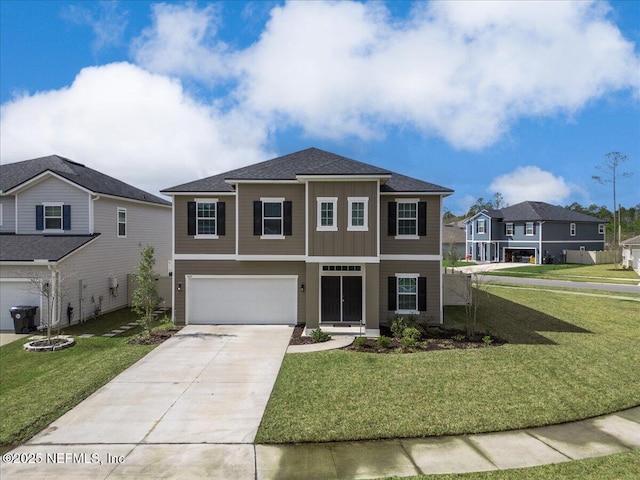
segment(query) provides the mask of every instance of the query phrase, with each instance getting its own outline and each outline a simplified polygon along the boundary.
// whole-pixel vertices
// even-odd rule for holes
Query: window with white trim
[[[599,224],[598,227],[598,233],[600,234],[604,234],[605,232],[605,225],[603,224]]]
[[[126,238],[127,234],[127,212],[126,208],[118,207],[117,210],[117,238]]]
[[[317,197],[317,231],[338,231],[337,222],[337,204],[338,200],[337,197]]]
[[[263,215],[263,227],[262,236],[272,236],[283,237],[283,200],[266,199],[262,199]]]
[[[368,205],[369,197],[348,197],[348,208],[349,212],[348,231],[368,231]]]
[[[397,311],[401,313],[417,312],[418,310],[418,275],[397,275]]]
[[[480,234],[485,234],[486,232],[486,220],[484,219],[478,219],[477,222],[477,233]]]
[[[44,203],[44,230],[50,230],[61,231],[63,228],[63,203]]]
[[[196,199],[196,236],[201,236],[215,237],[217,234],[217,199]]]
[[[570,223],[570,236],[575,236],[576,234],[576,224],[574,223]]]
[[[525,235],[529,236],[533,236],[534,234],[534,222],[526,222],[525,227]]]
[[[511,222],[509,222],[505,224],[505,235],[509,236],[513,236],[514,232],[514,224]]]
[[[418,201],[398,201],[397,206],[397,232],[398,236],[418,236]]]

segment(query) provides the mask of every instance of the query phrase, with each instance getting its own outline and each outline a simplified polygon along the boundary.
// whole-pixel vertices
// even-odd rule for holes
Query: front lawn
[[[120,337],[106,338],[102,337],[76,338],[76,346],[57,352],[27,352],[23,350],[23,341],[17,341],[0,347],[0,443],[2,451],[24,442],[149,352],[154,346],[129,345],[125,343],[131,335],[140,331],[133,328]],[[135,321],[137,317],[130,310],[124,309],[100,317],[84,324],[68,329],[64,333],[94,333]]]
[[[256,439],[260,443],[326,441],[447,435],[515,429],[571,421],[616,411],[640,404],[640,324],[637,320],[638,304],[631,301],[494,287],[479,312],[483,330],[510,341],[505,345],[488,349],[442,351],[397,355],[334,351],[286,355]],[[463,317],[464,307],[448,307],[445,313],[448,325],[459,324]]]
[[[483,273],[487,275],[534,278],[603,283],[632,284],[636,284],[640,281],[640,277],[632,270],[625,270],[620,268],[613,264],[593,265],[560,264],[558,265],[526,265],[514,267]]]

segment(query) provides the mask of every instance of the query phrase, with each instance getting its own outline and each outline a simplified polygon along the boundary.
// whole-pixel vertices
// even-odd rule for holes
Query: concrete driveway
[[[245,469],[249,468],[253,477],[254,451],[253,442],[275,381],[292,332],[291,326],[187,326],[177,335],[167,341],[92,395],[14,452],[33,454],[33,462],[2,463],[2,478],[169,478],[206,477],[212,474],[189,470],[189,466],[201,465],[210,469],[215,465],[222,470],[212,478],[243,478]],[[193,461],[204,454],[206,462]]]

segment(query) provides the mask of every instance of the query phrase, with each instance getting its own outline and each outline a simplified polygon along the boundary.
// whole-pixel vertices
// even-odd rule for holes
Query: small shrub
[[[402,338],[400,343],[406,348],[411,348],[416,346],[421,336],[421,332],[417,328],[413,327],[408,327],[404,329]]]
[[[493,339],[489,335],[485,335],[487,336],[482,337],[482,341],[487,345],[489,345],[493,343]]]
[[[362,337],[358,337],[354,340],[353,345],[358,348],[361,348],[365,346],[367,342],[367,339],[368,338],[360,336]]]
[[[403,333],[407,326],[406,322],[405,322],[403,317],[396,317],[392,322],[390,328],[392,333],[394,337],[399,339],[403,337]]]
[[[320,343],[325,342],[331,339],[331,335],[327,333],[322,331],[320,327],[318,327],[318,328],[312,331],[310,335],[313,343]]]
[[[452,339],[457,342],[463,342],[465,339],[465,335],[461,334],[457,334],[452,336]]]
[[[391,342],[391,340],[389,337],[383,336],[378,337],[378,338],[376,342],[378,347],[383,348],[388,348]]]

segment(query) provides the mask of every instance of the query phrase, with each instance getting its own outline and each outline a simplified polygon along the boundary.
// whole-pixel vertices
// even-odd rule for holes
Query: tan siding
[[[367,264],[365,268],[365,280],[366,290],[365,295],[366,329],[379,329],[379,311],[380,297],[379,264]]]
[[[238,186],[239,250],[239,255],[304,255],[305,251],[304,224],[305,194],[304,184],[242,184]],[[292,201],[292,235],[281,239],[262,239],[258,236],[253,236],[253,201],[259,201],[262,197],[277,198],[283,198],[287,201]]]
[[[309,182],[309,256],[377,256],[377,244],[376,240],[377,228],[376,222],[377,214],[377,183],[373,181],[347,182]],[[317,197],[337,197],[338,231],[317,231]],[[348,197],[368,197],[368,231],[348,231]]]
[[[381,227],[381,254],[402,254],[439,255],[441,246],[440,241],[440,207],[441,197],[436,195],[411,197],[427,202],[427,235],[418,239],[397,239],[393,236],[388,236],[388,203],[397,199],[392,195],[385,195],[381,197],[380,217]]]
[[[236,216],[235,195],[222,195],[215,193],[192,196],[174,196],[175,210],[175,253],[200,254],[235,254]],[[207,239],[197,238],[188,235],[188,220],[187,203],[191,201],[195,201],[195,198],[216,198],[220,201],[225,201],[225,235],[220,236],[216,239]]]
[[[175,292],[175,323],[180,324],[185,324],[185,275],[298,275],[298,323],[304,323],[306,314],[305,300],[308,290],[305,284],[305,293],[300,291],[300,284],[306,283],[306,270],[304,262],[249,262],[227,261],[175,261],[174,284],[182,283],[182,290]],[[246,300],[250,302],[250,291]]]
[[[440,273],[441,267],[439,261],[384,261],[380,263],[380,285],[379,294],[380,322],[388,324],[395,315],[395,311],[388,311],[388,277],[392,277],[397,273],[410,273],[425,277],[427,282],[427,312],[420,312],[419,319],[422,322],[426,322],[435,323],[439,322],[441,308],[440,307]]]
[[[308,263],[306,266],[306,280],[305,284],[306,306],[306,328],[317,328],[319,324],[319,293],[320,289],[319,278],[319,264],[315,263]]]

